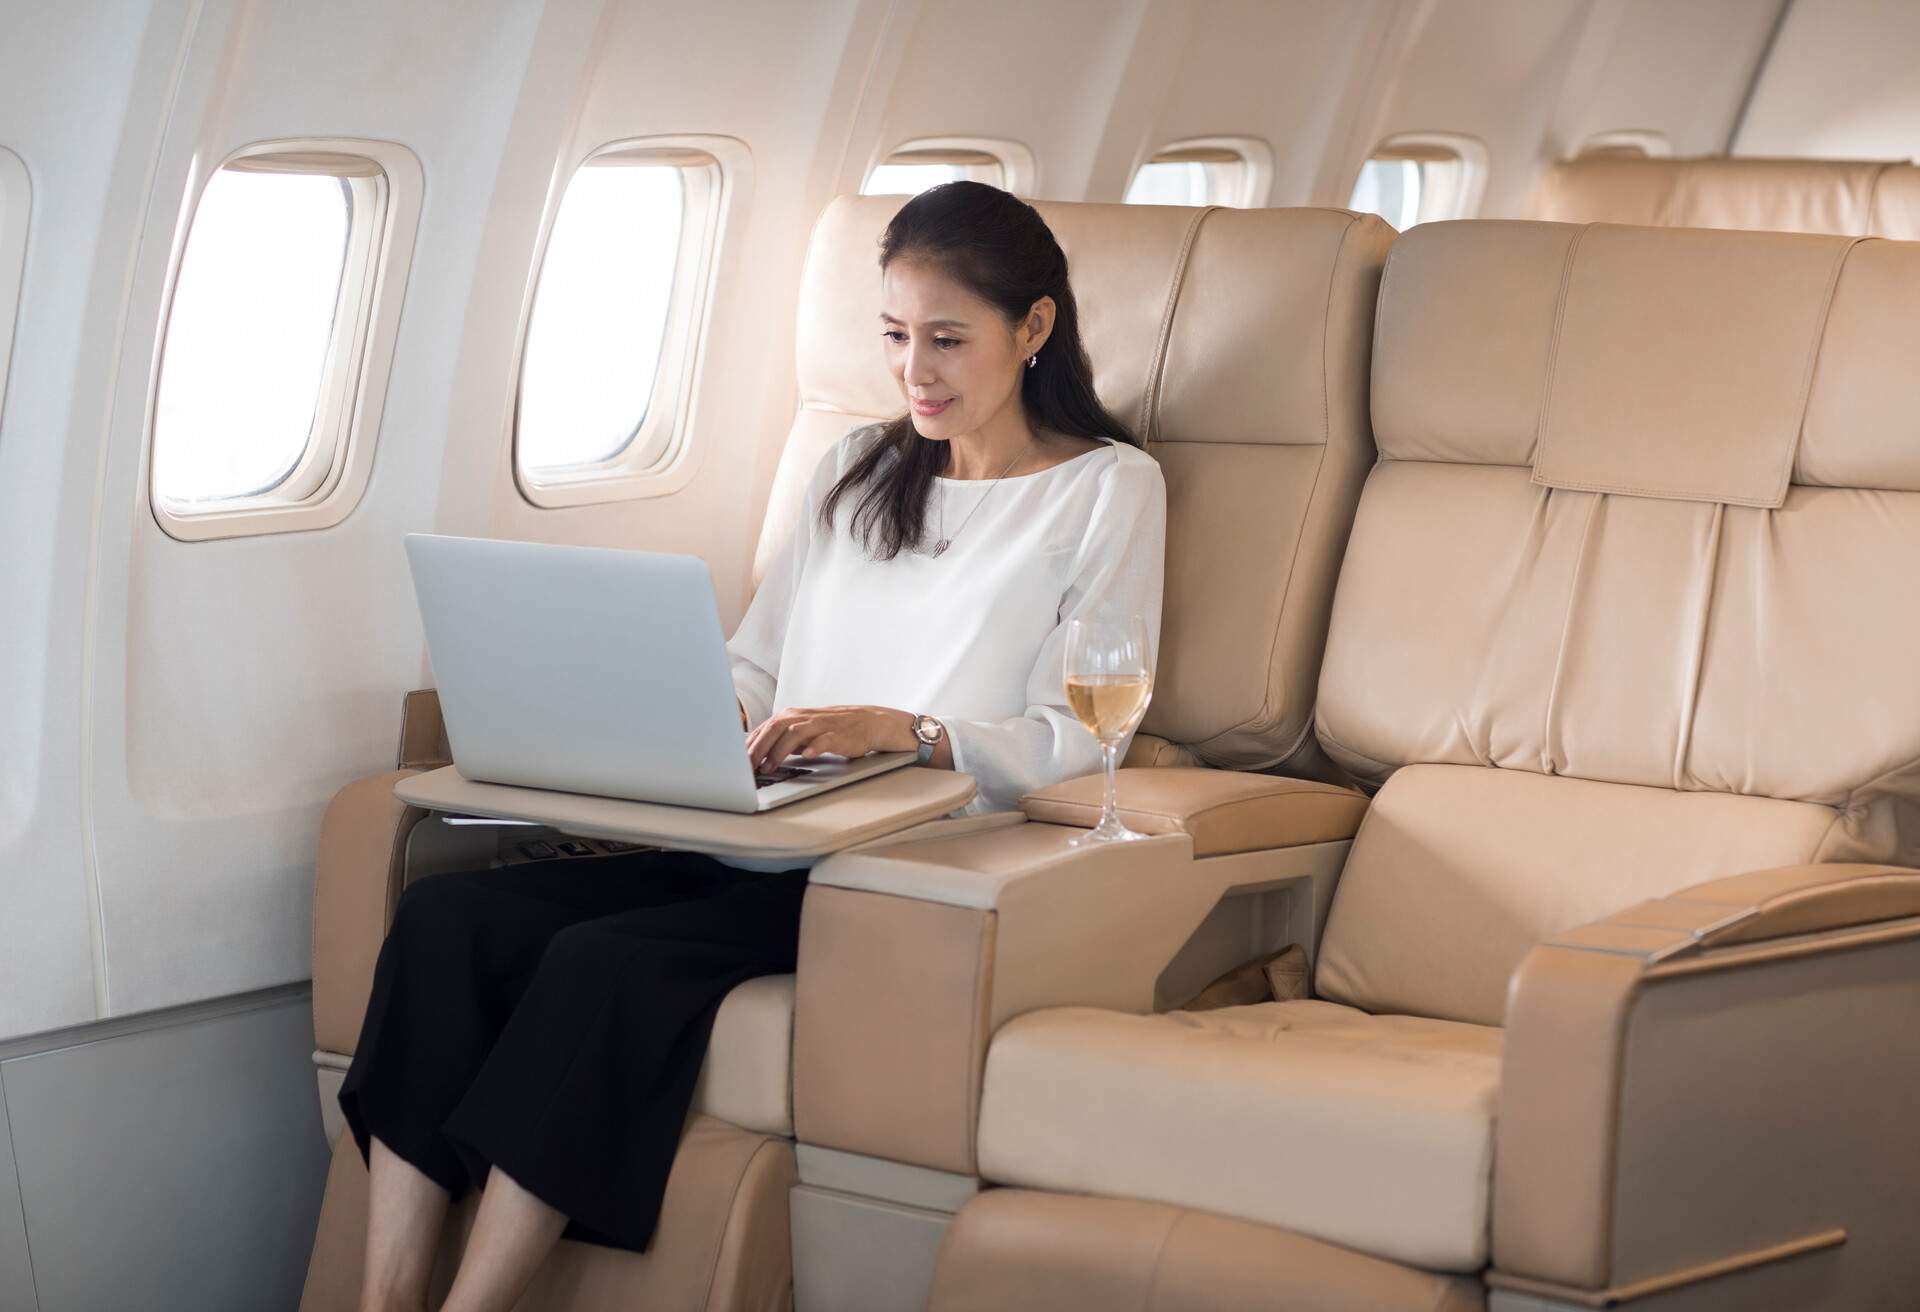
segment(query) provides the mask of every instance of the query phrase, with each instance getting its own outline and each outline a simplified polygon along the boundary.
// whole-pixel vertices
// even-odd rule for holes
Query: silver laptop
[[[462,774],[475,780],[743,813],[763,811],[915,761],[913,751],[807,761],[793,756],[770,776],[756,777],[749,764],[709,570],[694,556],[415,534],[406,534],[405,543],[454,761]]]

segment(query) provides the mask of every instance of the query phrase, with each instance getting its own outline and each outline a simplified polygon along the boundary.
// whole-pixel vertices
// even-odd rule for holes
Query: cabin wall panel
[[[1618,0],[1611,6],[1596,5],[1596,12],[1611,9],[1611,23],[1593,34],[1600,49],[1591,81],[1582,85],[1570,79],[1546,143],[1553,157],[1571,156],[1586,139],[1601,132],[1629,129],[1653,129],[1665,134],[1677,156],[1725,153],[1741,108],[1785,0],[1693,0],[1677,5],[1668,0]]]
[[[371,0],[320,6],[264,1],[206,5],[153,182],[117,382],[99,537],[90,776],[108,1008],[117,1015],[306,978],[310,971],[311,870],[321,811],[338,785],[391,763],[400,692],[416,683],[422,641],[401,545],[403,532],[431,527],[458,344],[496,170],[542,10],[513,0],[395,7]],[[344,522],[324,530],[183,543],[161,533],[146,505],[147,403],[170,251],[196,154],[203,169],[247,142],[289,135],[361,136],[401,142],[422,160],[426,190],[372,477],[362,502]]]
[[[31,177],[32,208],[11,368],[0,429],[0,748],[0,1038],[78,1023],[96,1015],[83,809],[82,726],[90,551],[112,366],[120,334],[133,244],[169,87],[191,7],[187,0],[15,6],[0,48],[0,141],[19,154]]]
[[[1144,0],[1052,0],[1041,6],[1022,0],[925,0],[889,89],[880,140],[872,145],[870,158],[913,138],[960,134],[1007,138],[1031,148],[1039,166],[1037,197],[1056,200],[1120,199],[1088,196],[1090,174],[1114,100],[1129,93],[1121,80],[1148,7]]]
[[[751,171],[720,251],[699,372],[694,379],[686,440],[692,479],[670,495],[551,509],[532,507],[513,482],[511,434],[516,341],[541,215],[524,211],[493,236],[497,258],[479,275],[460,369],[463,380],[437,526],[440,532],[701,554],[712,569],[723,620],[730,625],[743,610],[762,503],[794,405],[794,300],[812,221],[833,193],[832,180],[889,12],[885,5],[856,0],[769,7],[755,0],[724,0],[674,14],[671,41],[662,41],[659,7],[624,2],[609,7],[565,137],[514,163],[519,172],[501,186],[545,193],[551,208],[579,159],[609,141],[644,135],[703,133],[735,138],[751,151]]]
[[[1920,5],[1884,0],[1794,0],[1755,91],[1734,150],[1739,155],[1905,160],[1920,158]]]
[[[328,1164],[310,1063],[311,1008],[304,995],[217,1016],[168,1023],[0,1062],[40,1312],[99,1312],[103,1309],[282,1309],[297,1305]],[[10,1299],[5,1255],[4,1204],[0,1204],[0,1306],[12,1311],[36,1306]]]
[[[22,1312],[38,1307],[12,1141],[11,1125],[6,1105],[4,1071],[0,1069],[0,1309]]]

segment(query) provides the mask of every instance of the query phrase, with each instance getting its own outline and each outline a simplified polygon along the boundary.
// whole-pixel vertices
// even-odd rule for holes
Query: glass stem
[[[1117,812],[1117,790],[1116,773],[1117,743],[1104,741],[1100,743],[1104,764],[1105,782],[1103,810],[1099,824],[1103,832],[1118,827],[1120,823]]]

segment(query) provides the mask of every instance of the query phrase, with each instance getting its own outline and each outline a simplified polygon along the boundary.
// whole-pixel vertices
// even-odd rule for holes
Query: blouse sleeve
[[[772,715],[781,658],[789,619],[804,571],[822,500],[847,463],[848,447],[869,429],[857,429],[825,453],[810,479],[801,510],[788,539],[769,568],[728,645],[732,681],[751,728]]]
[[[1165,489],[1160,470],[1152,458],[1124,451],[1104,477],[1059,610],[1058,623],[1042,645],[1026,686],[1027,710],[1020,716],[997,722],[946,720],[956,770],[973,775],[979,789],[967,813],[1012,809],[1023,793],[1102,768],[1098,740],[1075,718],[1066,700],[1064,662],[1068,622],[1081,615],[1138,613],[1145,623],[1151,648],[1157,650],[1162,604],[1165,526]]]

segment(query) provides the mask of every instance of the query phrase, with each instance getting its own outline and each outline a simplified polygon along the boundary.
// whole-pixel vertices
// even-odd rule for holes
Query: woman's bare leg
[[[565,1229],[567,1217],[535,1196],[496,1167],[490,1170],[464,1257],[442,1312],[507,1312],[516,1304]]]
[[[448,1192],[375,1137],[371,1142],[369,1161],[370,1182],[367,1247],[360,1304],[361,1312],[424,1312],[437,1244],[449,1202]]]

